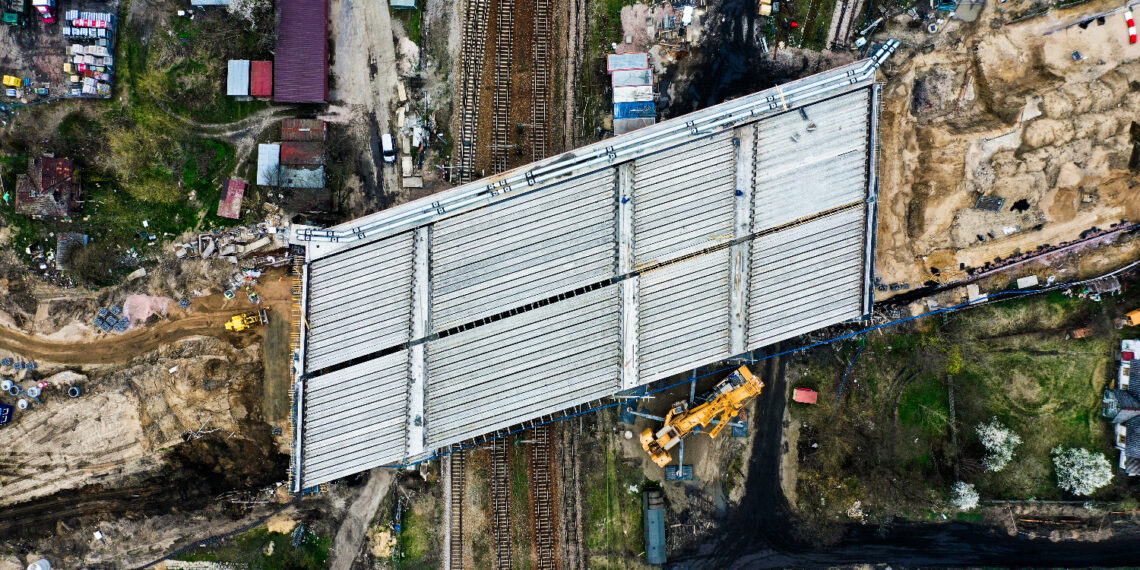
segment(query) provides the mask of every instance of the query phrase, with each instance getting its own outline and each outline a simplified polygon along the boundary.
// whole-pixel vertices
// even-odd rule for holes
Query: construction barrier
[[[1126,10],[1124,14],[1129,34],[1129,44],[1137,44],[1137,31],[1132,12],[1130,10]]]

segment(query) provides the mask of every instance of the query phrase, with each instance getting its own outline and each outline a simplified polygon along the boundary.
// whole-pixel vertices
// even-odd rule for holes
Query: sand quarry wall
[[[1105,24],[1050,32],[1085,15],[1119,7],[1115,2],[1091,2],[1070,10],[1053,12],[1025,22],[995,27],[1001,17],[991,4],[975,24],[954,23],[927,53],[903,54],[890,62],[883,106],[881,183],[877,270],[885,283],[908,282],[915,286],[932,278],[931,267],[947,272],[980,267],[993,260],[1078,238],[1081,232],[1094,226],[1104,228],[1123,220],[1140,221],[1140,205],[1135,188],[1140,181],[1132,161],[1140,112],[1140,45],[1130,45],[1121,13],[1108,16]],[[973,208],[982,195],[1006,200],[997,213]],[[1074,60],[1073,51],[1079,51],[1084,59]]]

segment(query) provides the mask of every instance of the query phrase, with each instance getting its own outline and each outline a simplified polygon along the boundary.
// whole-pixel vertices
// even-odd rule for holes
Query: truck
[[[691,409],[685,400],[674,403],[665,417],[662,427],[655,432],[652,428],[644,430],[640,438],[643,449],[658,466],[664,467],[672,462],[671,450],[684,439],[713,423],[717,424],[707,432],[710,438],[716,438],[720,433],[741,411],[750,400],[762,392],[764,384],[747,366],[740,366],[711,390],[705,397],[705,402]]]
[[[236,332],[240,332],[257,325],[268,325],[269,321],[266,309],[260,309],[258,313],[253,314],[245,313],[232,316],[230,320],[225,323],[226,330]]]

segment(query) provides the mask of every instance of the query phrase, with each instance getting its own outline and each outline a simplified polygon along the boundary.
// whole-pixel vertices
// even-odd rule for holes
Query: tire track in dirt
[[[13,329],[0,329],[0,348],[14,352],[30,360],[40,360],[64,364],[111,364],[124,362],[168,344],[193,336],[209,336],[223,338],[242,339],[241,333],[225,333],[224,324],[233,314],[241,313],[241,309],[235,308],[195,315],[87,343],[61,342],[43,340]],[[259,329],[255,334],[262,334]]]

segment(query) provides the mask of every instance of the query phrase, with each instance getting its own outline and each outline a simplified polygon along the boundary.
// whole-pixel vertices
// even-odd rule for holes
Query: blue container
[[[34,370],[37,368],[37,364],[33,361],[25,364],[26,369],[30,370]]]
[[[114,315],[118,316],[122,314],[122,309],[119,305],[115,305],[111,307],[110,308],[110,312]]]
[[[2,358],[4,359],[0,360],[0,365],[6,366],[10,366],[13,365],[13,359],[11,358]]]

